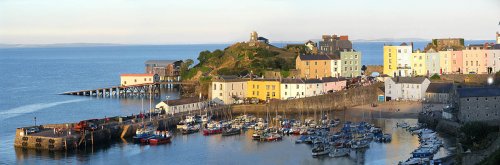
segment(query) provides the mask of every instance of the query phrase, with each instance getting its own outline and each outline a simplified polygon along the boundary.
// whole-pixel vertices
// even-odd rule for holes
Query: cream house
[[[199,98],[195,97],[190,97],[192,98],[186,98],[174,100],[166,100],[159,103],[154,107],[158,110],[164,110],[166,114],[174,114],[184,112],[194,111],[202,109],[208,106],[208,105],[207,101],[204,101]]]
[[[159,82],[159,76],[156,74],[121,74],[120,76],[121,86],[129,86],[141,84],[145,84]]]
[[[213,81],[211,85],[211,100],[217,103],[222,104],[233,104],[239,100],[243,100],[245,98],[247,89],[247,79],[243,79],[239,78],[236,76],[220,76],[214,80]]]

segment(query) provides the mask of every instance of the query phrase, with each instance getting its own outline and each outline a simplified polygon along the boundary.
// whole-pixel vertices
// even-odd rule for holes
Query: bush
[[[429,78],[432,80],[440,80],[441,79],[439,75],[437,74],[435,74]]]
[[[481,122],[470,122],[463,125],[460,129],[460,130],[464,135],[464,136],[461,140],[462,143],[470,148],[476,144],[482,143],[483,140],[485,140],[489,133],[490,133],[498,131],[496,127],[489,126],[485,123]]]

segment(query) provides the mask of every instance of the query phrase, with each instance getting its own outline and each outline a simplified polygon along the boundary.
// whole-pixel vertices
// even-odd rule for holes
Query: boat
[[[222,136],[226,136],[239,135],[241,133],[241,129],[237,128],[231,128],[229,129],[223,130],[222,135]]]
[[[187,129],[187,125],[184,120],[182,120],[177,124],[176,128],[179,129],[183,130],[181,129]]]
[[[187,134],[193,134],[191,133],[199,132],[200,126],[198,125],[193,125],[195,126],[189,125],[188,124],[187,128],[182,130],[182,134],[186,135]]]
[[[347,148],[336,148],[330,152],[329,155],[331,157],[341,157],[346,156],[348,155],[350,150]]]
[[[361,140],[359,141],[355,141],[353,142],[355,143],[351,144],[351,148],[354,149],[358,149],[365,148],[369,147],[369,142],[365,140]]]
[[[308,138],[308,136],[303,135],[299,137],[300,138],[296,140],[295,143],[300,144],[298,143],[303,143],[306,141],[304,140]]]
[[[318,145],[312,149],[312,155],[313,157],[325,155],[328,155],[330,151],[329,152],[329,148],[323,145]]]
[[[155,128],[151,126],[147,126],[147,127],[138,128],[136,131],[136,135],[134,136],[133,137],[134,142],[140,142],[145,141],[141,139],[146,139],[152,136],[154,133],[156,129]]]
[[[218,127],[214,127],[212,128],[208,128],[203,130],[203,135],[207,136],[210,135],[218,134],[222,133],[222,128]]]
[[[153,136],[147,140],[150,145],[154,145],[170,143],[171,142],[171,138],[172,138],[171,134],[167,131],[168,132],[162,132]]]
[[[276,133],[271,133],[270,135],[266,137],[266,141],[275,141],[283,139],[282,138],[282,136],[280,134]]]
[[[255,131],[252,135],[252,139],[255,140],[260,140],[263,134],[261,131]]]

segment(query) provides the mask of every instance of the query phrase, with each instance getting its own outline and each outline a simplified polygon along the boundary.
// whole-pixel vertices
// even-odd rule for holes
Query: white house
[[[430,83],[430,82],[427,78],[423,77],[397,77],[393,78],[386,78],[385,83],[385,94],[386,100],[408,100],[417,101],[421,100],[425,98],[425,93]]]
[[[306,87],[306,96],[304,97],[308,97],[320,95],[324,94],[324,86],[323,81],[322,81],[318,79],[308,79],[304,80]]]
[[[214,80],[211,85],[211,93],[210,95],[212,100],[217,103],[222,104],[231,104],[235,103],[235,101],[239,100],[243,100],[245,97],[247,89],[247,79],[242,79],[235,76],[220,76]]]
[[[334,77],[338,77],[342,76],[342,60],[340,59],[335,59],[331,60],[331,74],[332,72],[331,76]]]
[[[190,97],[192,98],[186,98],[174,100],[166,100],[159,103],[155,106],[156,109],[161,110],[165,110],[165,113],[170,114],[177,114],[175,113],[194,111],[202,109],[208,106],[208,105],[207,101],[203,101],[199,98],[195,97]]]
[[[290,79],[286,78],[281,80],[280,89],[281,87],[280,93],[281,91],[281,98],[282,100],[298,98],[304,98],[306,95],[306,85],[303,79]]]

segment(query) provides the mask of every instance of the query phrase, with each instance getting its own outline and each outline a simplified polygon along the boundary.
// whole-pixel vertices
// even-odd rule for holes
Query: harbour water
[[[274,143],[257,143],[251,140],[250,136],[237,136],[225,138],[218,136],[205,137],[200,134],[185,136],[178,135],[174,137],[172,144],[156,146],[142,146],[125,142],[119,142],[92,150],[80,151],[73,153],[51,153],[17,150],[13,147],[15,129],[19,127],[52,123],[75,122],[86,119],[135,114],[141,110],[141,99],[109,99],[60,95],[58,93],[75,90],[114,86],[119,84],[119,73],[139,73],[144,72],[144,61],[151,59],[196,59],[200,51],[207,50],[224,49],[228,44],[219,44],[215,45],[191,45],[80,47],[48,48],[0,48],[0,67],[3,74],[0,78],[3,87],[0,97],[0,164],[28,163],[35,164],[52,164],[60,162],[86,164],[104,164],[111,162],[130,164],[138,164],[145,160],[154,161],[158,163],[185,164],[215,163],[220,164],[250,163],[269,164],[330,164],[334,162],[349,164],[355,164],[358,160],[348,159],[315,159],[311,157],[309,146],[292,144],[295,137],[286,137],[283,141]],[[361,164],[391,164],[409,157],[409,153],[417,147],[418,143],[415,138],[407,133],[393,129],[396,121],[387,119],[378,122],[393,124],[385,124],[387,131],[394,133],[394,141],[389,144],[375,144],[365,153]],[[363,63],[368,65],[375,64],[381,65],[383,43],[379,42],[355,43],[355,49],[363,52]],[[172,99],[178,98],[178,91],[164,91],[162,98],[167,94]],[[414,45],[426,45],[423,41]],[[155,104],[161,100],[152,100]],[[145,108],[150,105],[145,101]]]

